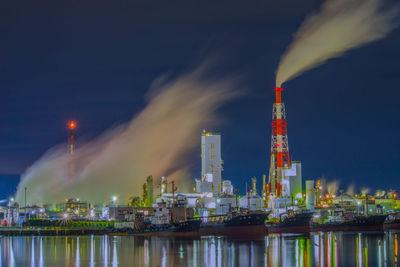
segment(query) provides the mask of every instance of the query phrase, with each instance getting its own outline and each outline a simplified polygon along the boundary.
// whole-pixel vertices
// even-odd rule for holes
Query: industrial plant
[[[230,180],[223,179],[223,161],[221,156],[222,136],[221,132],[211,132],[204,130],[200,135],[201,157],[201,172],[198,178],[193,178],[193,192],[182,192],[174,181],[165,176],[159,178],[148,175],[142,187],[142,195],[124,199],[114,196],[101,203],[87,203],[83,198],[70,198],[61,203],[48,203],[40,206],[29,202],[29,188],[25,188],[25,203],[17,203],[11,197],[7,205],[0,208],[1,226],[22,226],[58,227],[76,225],[85,225],[90,234],[100,230],[116,234],[142,234],[146,233],[169,234],[183,233],[218,234],[232,234],[255,235],[279,232],[302,232],[330,230],[373,230],[396,229],[400,227],[400,202],[397,198],[397,193],[392,190],[380,190],[373,194],[349,194],[342,191],[332,193],[327,191],[326,185],[319,179],[308,179],[303,181],[301,161],[290,160],[285,104],[282,99],[283,88],[276,87],[275,92],[275,100],[272,111],[270,161],[267,181],[267,174],[263,174],[261,180],[254,177],[249,179],[251,186],[246,186],[246,194],[240,194]],[[74,160],[76,122],[72,121],[68,123],[68,132],[67,152],[69,156],[68,179],[75,179]],[[257,188],[258,183],[262,185],[261,189]]]

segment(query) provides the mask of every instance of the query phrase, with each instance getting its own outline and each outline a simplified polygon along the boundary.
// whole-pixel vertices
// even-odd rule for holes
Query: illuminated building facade
[[[221,149],[221,137],[220,133],[216,133],[208,132],[203,131],[201,138],[201,153],[202,165],[201,172],[202,178],[210,174],[212,175],[212,192],[217,195],[221,193],[222,187],[222,181],[221,174],[222,170]]]

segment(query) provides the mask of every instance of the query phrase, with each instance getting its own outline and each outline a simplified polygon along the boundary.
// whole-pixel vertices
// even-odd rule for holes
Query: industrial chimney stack
[[[76,123],[74,121],[70,121],[68,124],[68,127],[70,131],[68,135],[68,145],[67,150],[68,148],[68,153],[72,155],[74,152],[75,144],[74,135],[74,131],[76,127]]]
[[[269,178],[270,192],[279,197],[281,195],[282,185],[282,172],[283,168],[290,168],[290,162],[287,129],[285,106],[282,100],[282,96],[281,94],[284,89],[277,87],[275,88],[276,96],[276,101],[273,105],[272,124],[271,147],[271,155]]]

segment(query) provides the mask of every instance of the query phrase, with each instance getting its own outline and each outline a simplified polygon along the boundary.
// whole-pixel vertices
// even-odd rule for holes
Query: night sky
[[[322,0],[243,1],[97,1],[4,1],[0,9],[0,198],[8,197],[14,192],[21,173],[50,148],[65,141],[67,136],[66,121],[74,118],[80,123],[76,139],[86,140],[97,136],[105,130],[129,120],[146,105],[145,95],[153,80],[165,73],[180,74],[205,58],[214,57],[218,63],[218,74],[240,74],[243,78],[242,90],[246,93],[227,104],[219,111],[226,121],[211,131],[222,131],[222,155],[225,163],[223,177],[232,180],[242,193],[253,175],[259,177],[268,170],[270,144],[272,104],[274,100],[275,71],[280,58],[305,16],[319,7]],[[290,150],[292,159],[303,161],[303,179],[315,179],[323,176],[328,180],[337,180],[344,189],[354,183],[357,192],[366,187],[371,189],[384,188],[399,189],[400,133],[400,91],[400,30],[396,29],[386,38],[349,52],[343,57],[335,59],[284,84]],[[200,155],[195,163],[194,175],[198,175],[200,168]]]

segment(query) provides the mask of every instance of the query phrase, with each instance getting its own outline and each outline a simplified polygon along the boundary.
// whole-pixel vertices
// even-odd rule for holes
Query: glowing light
[[[76,127],[76,122],[72,121],[71,120],[68,124],[68,126],[70,130],[74,130]]]
[[[63,218],[66,219],[68,218],[68,214],[66,212],[64,215],[63,213]]]
[[[117,196],[113,196],[112,199],[113,202],[117,201]]]

